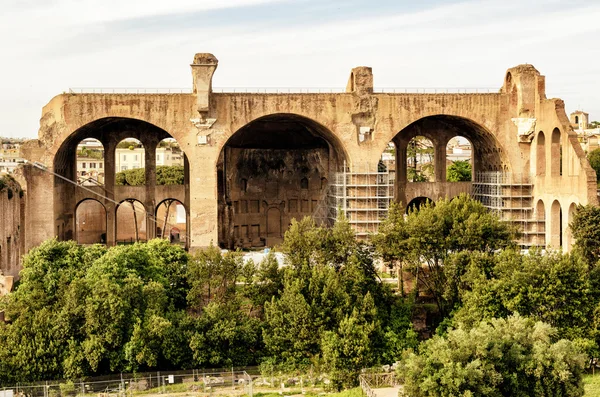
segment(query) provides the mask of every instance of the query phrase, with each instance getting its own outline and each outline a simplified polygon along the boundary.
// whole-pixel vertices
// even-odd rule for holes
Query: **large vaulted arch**
[[[272,246],[281,242],[285,231],[293,218],[300,219],[306,215],[325,220],[325,198],[331,174],[343,168],[347,157],[342,145],[332,132],[317,122],[295,114],[272,114],[252,121],[233,134],[222,148],[217,165],[219,221],[219,243],[226,248]]]

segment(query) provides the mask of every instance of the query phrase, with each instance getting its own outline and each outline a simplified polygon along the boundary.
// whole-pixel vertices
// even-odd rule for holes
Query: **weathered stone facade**
[[[39,162],[61,177],[33,167],[25,169],[28,188],[27,211],[36,214],[26,221],[26,249],[52,237],[64,239],[74,238],[78,204],[85,200],[98,200],[106,210],[106,242],[115,245],[119,226],[116,213],[117,205],[128,199],[140,200],[147,213],[147,238],[156,235],[154,216],[157,206],[165,199],[176,199],[185,205],[188,215],[187,240],[190,247],[203,247],[215,242],[225,246],[263,246],[279,242],[291,218],[312,213],[322,200],[331,173],[341,169],[352,170],[366,165],[375,169],[389,142],[394,142],[397,156],[396,167],[395,199],[403,203],[422,197],[436,199],[472,191],[470,182],[446,182],[446,144],[459,134],[472,142],[475,172],[495,171],[527,176],[530,182],[534,216],[551,224],[541,232],[547,245],[570,247],[568,227],[575,204],[597,203],[595,176],[574,133],[561,100],[546,98],[544,77],[532,65],[521,65],[508,70],[497,93],[477,94],[410,94],[374,93],[371,68],[353,68],[345,93],[216,93],[212,91],[212,76],[217,66],[217,59],[210,54],[197,54],[192,65],[193,89],[191,94],[87,94],[63,93],[53,98],[43,109],[38,139],[25,144],[21,152],[26,159]],[[62,178],[73,180],[75,169],[75,147],[84,138],[94,138],[103,143],[105,152],[105,187],[93,187],[94,193],[80,189]],[[139,139],[146,150],[146,187],[116,186],[114,182],[115,145],[126,136]],[[175,138],[185,154],[186,172],[185,184],[180,186],[156,186],[155,155],[157,143],[167,137]],[[429,138],[435,147],[435,182],[408,183],[405,160],[408,141],[417,135]]]

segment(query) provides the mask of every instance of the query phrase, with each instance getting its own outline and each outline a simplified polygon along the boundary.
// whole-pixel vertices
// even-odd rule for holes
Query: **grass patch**
[[[586,397],[600,397],[600,374],[593,375],[584,375],[583,378],[584,388],[585,392],[584,395]]]

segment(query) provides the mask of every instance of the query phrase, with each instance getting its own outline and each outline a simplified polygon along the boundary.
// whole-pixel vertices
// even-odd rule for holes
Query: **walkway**
[[[378,388],[372,389],[375,397],[398,397],[399,393],[399,391],[403,388],[400,386],[396,386],[394,387]]]

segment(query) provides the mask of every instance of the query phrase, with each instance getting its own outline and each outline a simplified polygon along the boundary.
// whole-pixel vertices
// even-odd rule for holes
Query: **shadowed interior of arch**
[[[346,156],[341,144],[330,130],[311,120],[294,114],[274,114],[252,121],[233,134],[223,147],[217,164],[219,223],[219,244],[227,248],[272,246],[281,242],[285,231],[293,218],[300,219],[308,215],[326,221],[324,204],[330,174],[343,168]]]

